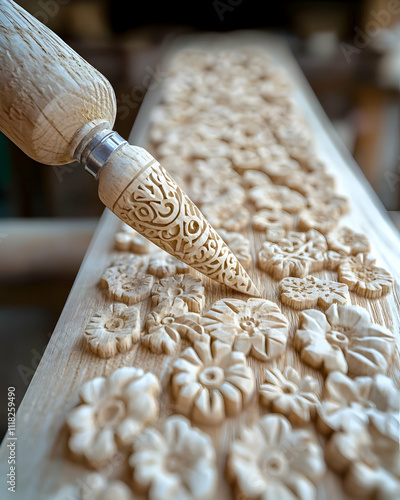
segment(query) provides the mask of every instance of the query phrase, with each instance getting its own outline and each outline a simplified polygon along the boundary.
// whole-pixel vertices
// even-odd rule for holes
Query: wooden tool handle
[[[115,95],[109,82],[47,28],[10,0],[0,0],[0,129],[28,155],[40,162],[54,165],[67,163],[77,157],[99,181],[99,194],[102,201],[121,219],[161,248],[209,277],[237,290],[252,295],[260,294],[245,271],[227,246],[205,219],[198,209],[154,158],[141,148],[123,145],[109,129],[113,126],[116,112]]]
[[[39,162],[55,165],[73,162],[71,147],[74,137],[80,129],[89,123],[103,121],[108,122],[110,129],[114,124],[116,112],[116,101],[114,92],[109,82],[49,29],[11,0],[0,0],[0,129],[29,156]]]

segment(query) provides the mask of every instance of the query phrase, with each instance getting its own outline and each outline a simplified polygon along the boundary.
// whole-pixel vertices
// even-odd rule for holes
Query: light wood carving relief
[[[157,418],[157,384],[143,383],[143,398],[149,398],[149,407],[141,403],[138,417],[132,407],[136,393],[123,388],[124,381],[104,395],[106,409],[92,410],[130,416],[130,424],[108,422],[109,436],[104,442],[96,438],[102,418],[91,424],[92,439],[80,449],[75,434],[90,431],[76,423],[85,406],[78,406],[67,419],[71,430],[70,449],[92,459],[110,456],[124,441],[119,425],[131,439],[133,453],[128,460],[134,479],[128,483],[137,494],[147,494],[149,499],[215,499],[224,468],[234,496],[241,499],[317,499],[317,485],[322,483],[327,470],[343,475],[343,485],[336,488],[354,495],[357,485],[364,491],[384,491],[386,478],[390,488],[400,486],[400,479],[379,455],[380,448],[372,443],[374,433],[382,433],[389,449],[395,439],[399,394],[390,377],[385,377],[394,348],[394,335],[388,328],[372,322],[367,309],[353,304],[350,292],[372,299],[390,293],[394,280],[386,270],[376,266],[367,236],[341,224],[341,219],[350,209],[349,199],[337,192],[336,179],[316,157],[306,124],[285,93],[264,98],[254,91],[249,105],[246,84],[276,86],[286,78],[259,50],[181,53],[172,63],[164,91],[164,102],[158,106],[150,133],[154,156],[169,168],[251,275],[257,264],[262,288],[279,291],[264,298],[233,297],[232,290],[211,304],[211,295],[200,274],[140,238],[133,230],[124,227],[115,236],[116,249],[127,253],[113,260],[100,281],[110,299],[123,302],[95,315],[85,330],[90,350],[103,357],[130,350],[138,342],[153,356],[169,356],[169,370],[162,383],[170,394],[168,414],[176,414],[142,431],[149,418]],[[362,475],[368,472],[362,468],[363,455],[350,455],[343,445],[355,449],[374,446],[369,452],[379,466],[373,488]],[[244,418],[239,435],[221,448],[221,442],[212,443],[207,433],[221,432],[228,420]],[[211,83],[222,77],[226,86],[228,76],[239,78],[234,99],[231,92],[220,93]],[[141,332],[137,330],[140,303],[145,301],[147,305]],[[297,369],[289,364],[288,349],[296,361]],[[101,402],[82,399],[88,408]],[[216,467],[217,453],[226,466]],[[124,196],[146,196],[131,190]],[[122,407],[113,404],[115,392]],[[177,235],[171,225],[171,243]],[[201,270],[202,255],[196,266]],[[305,312],[289,314],[290,309]]]
[[[265,51],[253,46],[229,49],[228,48],[182,50],[170,61],[159,104],[153,109],[147,147],[166,169],[164,180],[155,172],[160,193],[168,194],[169,172],[214,226],[260,290],[262,296],[254,298],[215,283],[142,238],[132,229],[115,224],[115,241],[109,241],[107,263],[94,287],[98,304],[85,319],[78,349],[88,366],[101,367],[90,371],[78,394],[70,394],[69,412],[62,416],[67,433],[63,461],[75,467],[83,481],[93,481],[87,498],[157,500],[304,500],[360,498],[379,500],[400,498],[398,317],[394,307],[397,296],[396,279],[376,258],[375,243],[351,219],[352,204],[332,166],[320,160],[309,125],[291,96],[293,83]],[[171,246],[179,240],[173,220],[174,202],[164,201]],[[88,494],[67,480],[53,496],[61,500],[64,489],[77,500]],[[193,261],[200,272],[204,265],[219,266],[205,255],[193,254]],[[127,190],[124,197],[146,197],[147,182],[141,178],[141,191]],[[201,234],[188,228],[188,243]],[[121,212],[122,218],[129,219],[129,213]]]

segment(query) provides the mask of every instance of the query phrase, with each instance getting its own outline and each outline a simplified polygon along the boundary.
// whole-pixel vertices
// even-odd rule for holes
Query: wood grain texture
[[[29,156],[42,163],[55,165],[70,163],[72,159],[70,144],[77,132],[90,121],[101,119],[107,121],[113,127],[116,114],[116,98],[110,83],[101,74],[74,51],[49,29],[11,0],[0,0],[0,129]]]
[[[160,404],[161,418],[169,415],[173,409],[170,387],[170,377],[175,356],[155,355],[139,343],[128,353],[106,360],[99,360],[85,347],[83,332],[89,318],[98,310],[111,303],[98,285],[101,275],[114,256],[114,235],[119,226],[119,220],[107,210],[103,216],[66,305],[36,373],[18,412],[17,427],[18,444],[17,449],[18,494],[6,494],[4,481],[0,486],[3,499],[14,498],[25,500],[50,500],[64,483],[84,484],[88,470],[84,466],[69,459],[67,455],[67,442],[68,434],[65,424],[65,414],[78,403],[78,390],[83,383],[96,376],[104,376],[125,365],[138,367],[151,371],[159,378],[162,389]],[[340,143],[307,83],[286,47],[279,39],[262,35],[251,37],[238,33],[221,44],[242,46],[245,41],[265,48],[287,71],[294,87],[294,99],[310,125],[318,154],[338,180],[338,192],[349,196],[352,202],[352,212],[343,218],[343,224],[368,236],[371,242],[371,252],[381,264],[396,278],[392,294],[376,300],[369,300],[351,293],[351,303],[365,307],[371,315],[373,322],[386,326],[395,333],[397,345],[388,373],[398,386],[400,382],[399,357],[400,293],[400,238],[387,217],[381,204],[349,154]],[[292,344],[300,313],[282,304],[279,299],[278,282],[256,267],[257,258],[263,239],[257,232],[243,231],[251,241],[252,264],[249,273],[265,299],[277,302],[290,324],[288,346],[285,355],[266,364],[251,357],[248,362],[254,371],[257,387],[265,381],[265,369],[293,367],[301,377],[311,374],[322,388],[323,373],[302,363]],[[224,480],[228,446],[245,424],[255,423],[266,411],[253,400],[236,418],[229,418],[220,426],[199,426],[211,436],[217,450],[219,479],[218,488],[215,498],[226,500],[233,498],[231,486]],[[142,108],[130,138],[131,142],[145,146],[149,112],[160,96],[152,92]],[[202,280],[206,290],[205,312],[219,299],[229,297],[247,300],[246,296],[235,292],[206,278]],[[328,470],[318,490],[318,499],[345,499],[339,477]],[[131,475],[125,459],[112,462],[107,472],[108,476],[121,478],[130,483]],[[171,48],[171,55],[180,47],[193,43],[206,48],[220,38],[213,34],[194,40],[190,38]],[[5,478],[7,450],[5,441],[0,451],[0,476]],[[335,280],[337,275],[329,270],[312,273],[319,278]],[[140,305],[142,318],[146,318],[150,305],[145,302]]]

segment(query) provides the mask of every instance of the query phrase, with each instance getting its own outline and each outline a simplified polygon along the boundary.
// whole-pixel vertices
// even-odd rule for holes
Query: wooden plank
[[[62,314],[44,355],[18,412],[17,429],[17,471],[18,481],[17,494],[4,492],[3,498],[14,498],[26,500],[43,500],[53,498],[63,484],[79,485],[84,483],[88,470],[85,466],[70,460],[67,451],[67,432],[64,422],[66,413],[78,402],[77,391],[84,382],[96,376],[108,375],[120,366],[139,366],[151,371],[159,377],[163,389],[161,397],[161,417],[168,416],[172,408],[169,390],[169,379],[172,356],[153,354],[139,343],[131,352],[106,360],[97,359],[85,348],[82,333],[87,320],[94,312],[110,302],[98,285],[99,278],[113,256],[114,234],[118,224],[116,217],[106,210],[102,218]],[[352,202],[352,212],[341,222],[367,234],[371,241],[373,256],[397,278],[393,293],[377,301],[371,301],[351,294],[352,303],[362,305],[370,311],[374,320],[391,328],[395,332],[399,343],[399,326],[400,240],[381,204],[347,151],[343,148],[334,131],[290,53],[280,39],[263,35],[237,34],[227,38],[212,35],[196,38],[182,39],[169,51],[172,56],[183,45],[210,47],[216,43],[243,46],[245,42],[265,48],[288,71],[294,86],[294,98],[310,125],[319,155],[338,179],[340,193],[349,196]],[[230,487],[223,479],[228,444],[246,422],[254,421],[260,411],[255,402],[235,419],[229,419],[221,426],[202,428],[211,435],[217,450],[220,479],[216,498],[224,500],[232,497]],[[277,302],[291,323],[291,337],[297,324],[298,313],[280,303],[277,288],[278,283],[256,267],[256,256],[262,242],[261,236],[247,232],[253,243],[253,265],[250,274],[261,291],[264,298]],[[149,113],[160,96],[158,90],[148,94],[129,140],[138,145],[146,145]],[[322,386],[322,375],[301,363],[297,354],[289,344],[286,354],[272,364],[280,368],[289,364],[304,373],[314,374]],[[330,471],[318,491],[318,498],[343,498],[339,479]],[[205,311],[217,300],[226,296],[244,298],[246,297],[203,279],[207,290]],[[112,462],[106,474],[129,481],[129,467]],[[8,469],[6,440],[0,450],[0,477],[4,478]],[[265,364],[250,358],[249,363],[255,371],[257,382],[261,379]],[[399,349],[388,373],[399,383]],[[150,307],[147,301],[141,305],[142,321]],[[335,278],[334,272],[318,272],[315,276]],[[0,487],[2,492],[5,486],[3,481]]]

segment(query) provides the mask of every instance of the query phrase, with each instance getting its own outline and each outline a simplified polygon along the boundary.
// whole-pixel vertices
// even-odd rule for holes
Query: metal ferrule
[[[84,165],[86,170],[90,173],[97,179],[101,170],[112,154],[128,142],[116,132],[108,129],[104,129],[97,133],[88,143],[84,148],[78,160]]]

